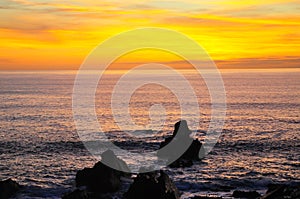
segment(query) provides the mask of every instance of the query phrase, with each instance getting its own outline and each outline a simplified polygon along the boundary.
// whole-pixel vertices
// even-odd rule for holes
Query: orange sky
[[[107,38],[123,31],[144,27],[159,27],[168,28],[179,31],[191,37],[205,48],[220,68],[238,68],[293,67],[300,67],[300,2],[295,0],[208,0],[204,1],[194,0],[166,0],[162,2],[154,0],[127,1],[115,0],[49,0],[1,0],[0,5],[0,70],[20,70],[33,69],[37,70],[50,69],[78,69],[83,60],[93,48]],[[119,60],[118,67],[126,67],[129,63],[144,62],[176,63],[180,66],[181,61],[178,57],[160,53],[154,52],[142,52],[130,55]]]

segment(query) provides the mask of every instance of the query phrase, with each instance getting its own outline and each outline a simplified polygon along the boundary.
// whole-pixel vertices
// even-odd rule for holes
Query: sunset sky
[[[78,69],[84,59],[93,48],[109,37],[124,31],[144,27],[159,27],[172,29],[185,34],[195,40],[206,49],[219,68],[237,68],[300,67],[300,0],[208,0],[204,1],[196,0],[168,0],[162,1],[150,0],[128,1],[114,0],[18,0],[0,0],[0,7],[0,70],[15,70]],[[143,52],[120,59],[120,67],[124,67],[132,62],[149,61],[172,63],[180,62],[176,56],[171,56],[166,53],[150,52]]]

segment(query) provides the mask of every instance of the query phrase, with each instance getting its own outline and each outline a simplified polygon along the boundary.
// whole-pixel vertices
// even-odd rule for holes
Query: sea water
[[[265,191],[267,185],[271,183],[286,182],[299,182],[300,176],[300,69],[269,69],[267,70],[222,70],[221,73],[226,91],[227,108],[224,128],[218,142],[210,153],[200,162],[196,162],[192,167],[175,169],[164,168],[183,194],[181,198],[187,198],[194,195],[207,194],[230,196],[229,190],[239,189]],[[59,198],[66,192],[74,188],[74,180],[77,171],[86,167],[92,167],[97,161],[83,145],[77,133],[72,112],[72,97],[74,81],[77,72],[71,71],[18,71],[14,72],[2,71],[0,77],[0,181],[11,177],[26,187],[18,197],[23,198]],[[138,160],[134,157],[134,153],[149,152],[157,150],[161,141],[172,132],[174,123],[181,119],[188,119],[189,113],[181,116],[180,103],[173,92],[162,86],[156,84],[142,85],[132,94],[130,104],[124,104],[128,109],[133,122],[146,127],[150,120],[149,110],[153,104],[161,104],[165,111],[155,110],[154,114],[158,115],[164,112],[167,116],[164,125],[158,132],[143,128],[150,134],[142,138],[129,135],[129,129],[120,129],[111,109],[111,104],[113,89],[123,72],[106,72],[100,81],[95,96],[95,108],[99,122],[108,138],[120,147],[130,151],[133,155],[124,159],[129,165],[135,165]],[[211,102],[208,88],[199,74],[184,71],[184,75],[192,86],[197,96],[199,108],[199,129],[191,129],[197,138],[203,141],[211,118]],[[176,77],[166,74],[152,73],[171,82],[176,82]],[[184,94],[185,88],[178,87]],[[135,84],[134,79],[130,83]]]

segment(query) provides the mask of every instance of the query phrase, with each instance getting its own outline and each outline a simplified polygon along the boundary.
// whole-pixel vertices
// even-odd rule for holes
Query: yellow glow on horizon
[[[182,32],[196,41],[206,49],[213,59],[217,62],[219,67],[236,67],[241,68],[251,67],[251,63],[257,67],[300,67],[300,2],[292,0],[247,0],[243,1],[233,0],[209,0],[204,2],[193,0],[176,0],[160,2],[150,0],[136,1],[130,0],[126,2],[120,1],[94,1],[90,0],[62,1],[54,0],[46,3],[40,0],[5,0],[0,3],[1,10],[0,17],[0,69],[4,70],[45,69],[78,69],[81,63],[91,50],[104,40],[118,33],[136,28],[147,27],[157,27],[173,29]],[[128,56],[123,63],[134,63],[155,60],[163,63],[178,62],[179,58],[163,55],[156,52],[149,52],[135,56]],[[120,64],[120,67],[126,67],[126,64]]]

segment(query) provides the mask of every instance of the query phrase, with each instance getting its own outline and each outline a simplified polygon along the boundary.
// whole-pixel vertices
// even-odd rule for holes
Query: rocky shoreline
[[[178,199],[182,193],[176,187],[172,181],[167,174],[161,171],[154,174],[143,174],[137,177],[129,178],[133,180],[130,182],[129,189],[123,193],[120,189],[115,192],[105,193],[94,192],[87,189],[87,187],[78,187],[73,189],[73,191],[67,191],[60,197],[63,199],[117,199],[121,198],[128,199],[138,199],[143,198],[148,199]],[[234,190],[230,197],[225,197],[217,196],[217,192],[214,194],[206,194],[196,195],[192,197],[189,197],[189,199],[226,199],[230,198],[253,199],[300,199],[300,185],[278,184],[270,184],[268,189],[265,194],[261,194],[256,191],[252,191]],[[19,196],[19,195],[25,187],[19,184],[12,179],[8,179],[0,182],[0,199],[19,198],[23,198]],[[128,183],[128,181],[121,178],[120,183]]]
[[[164,170],[135,174],[131,173],[129,168],[126,163],[115,155],[113,151],[107,149],[101,156],[101,161],[97,162],[92,168],[87,168],[77,171],[75,179],[76,187],[70,192],[63,194],[62,199],[109,199],[118,198],[131,199],[179,199],[182,193],[178,189],[173,181]],[[160,144],[160,149],[172,142],[177,143],[184,141],[192,143],[186,151],[186,152],[168,166],[171,168],[183,168],[192,166],[196,162],[201,160],[201,150],[203,153],[202,144],[198,139],[190,140],[190,136],[191,132],[188,127],[185,120],[176,123],[174,129],[173,135],[167,138]],[[300,199],[300,185],[276,184],[270,184],[265,194],[261,194],[256,191],[233,190],[229,189],[232,193],[231,198],[262,199]],[[14,197],[18,197],[18,193],[24,188],[12,179],[8,179],[0,182],[0,199],[8,199]],[[222,198],[221,196],[197,195],[189,199],[197,199]],[[165,154],[161,153],[157,156],[168,159],[172,158],[172,154]],[[107,167],[107,162],[113,163],[116,168]]]

